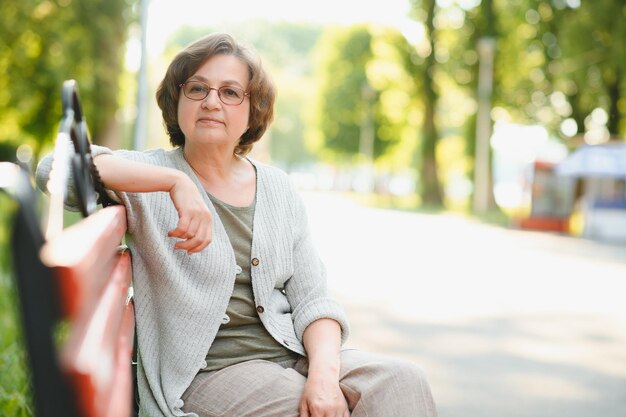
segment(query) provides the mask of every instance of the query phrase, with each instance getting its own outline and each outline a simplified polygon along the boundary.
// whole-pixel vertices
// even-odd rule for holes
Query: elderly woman
[[[157,92],[157,100],[174,150],[114,151],[94,145],[94,159],[109,196],[126,206],[133,268],[138,347],[138,382],[141,416],[316,417],[383,417],[436,416],[436,411],[428,385],[421,371],[412,364],[341,348],[348,335],[348,323],[343,310],[328,294],[324,267],[317,255],[308,229],[304,205],[285,173],[245,157],[272,122],[275,91],[258,58],[228,35],[215,33],[188,46],[173,59]],[[38,169],[38,184],[43,184],[50,171],[50,158],[45,158]]]

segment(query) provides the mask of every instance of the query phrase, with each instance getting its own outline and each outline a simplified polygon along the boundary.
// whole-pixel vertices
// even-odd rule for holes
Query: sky
[[[306,2],[295,0],[223,0],[218,2],[211,0],[149,0],[147,45],[150,56],[161,52],[168,37],[182,26],[206,26],[255,19],[282,21],[295,21],[319,23],[336,23],[345,24],[361,22],[375,22],[401,27],[410,24],[407,14],[409,9],[409,0],[389,0],[379,1],[357,0],[317,0]]]

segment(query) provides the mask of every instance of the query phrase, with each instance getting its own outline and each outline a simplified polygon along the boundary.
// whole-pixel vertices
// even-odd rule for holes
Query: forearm
[[[177,181],[179,181],[184,177],[184,173],[174,169],[137,162],[129,160],[110,154],[102,154],[94,157],[94,162],[98,169],[101,178],[106,188],[116,191],[133,192],[154,192],[159,191],[168,192],[173,188]]]
[[[303,342],[306,350],[309,363],[309,378],[319,376],[339,378],[340,362],[341,329],[338,323],[332,319],[319,319],[310,324],[306,329],[303,335]]]
[[[168,232],[168,236],[180,239],[174,246],[175,249],[186,250],[189,254],[201,251],[209,245],[212,239],[211,214],[202,197],[199,190],[190,178],[184,173],[175,169],[132,161],[109,154],[95,156],[94,161],[106,188],[116,191],[135,193],[162,192],[168,192],[178,214],[179,218],[176,228]]]

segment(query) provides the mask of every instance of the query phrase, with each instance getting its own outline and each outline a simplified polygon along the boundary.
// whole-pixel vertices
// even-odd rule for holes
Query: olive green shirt
[[[276,341],[264,327],[256,310],[251,279],[251,251],[255,202],[247,207],[235,207],[223,202],[209,194],[211,200],[224,226],[234,251],[238,273],[235,280],[234,289],[220,327],[206,357],[207,366],[201,371],[213,371],[248,360],[261,359],[278,362],[290,359],[298,355],[286,348]]]

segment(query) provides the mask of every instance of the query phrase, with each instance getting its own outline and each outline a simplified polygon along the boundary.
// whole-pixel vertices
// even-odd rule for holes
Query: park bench
[[[13,163],[0,163],[0,185],[17,203],[11,239],[13,262],[21,312],[24,338],[29,360],[34,409],[36,417],[129,417],[136,413],[133,385],[134,313],[132,299],[130,252],[121,244],[126,231],[126,214],[123,206],[104,203],[102,209],[97,209],[97,199],[99,179],[91,158],[87,126],[82,114],[76,83],[71,80],[64,83],[62,92],[63,114],[53,153],[53,166],[47,186],[50,196],[45,227],[37,214],[37,194],[32,186],[32,178],[26,170]],[[63,208],[70,168],[76,187],[78,203],[83,218],[67,228],[63,227]]]

